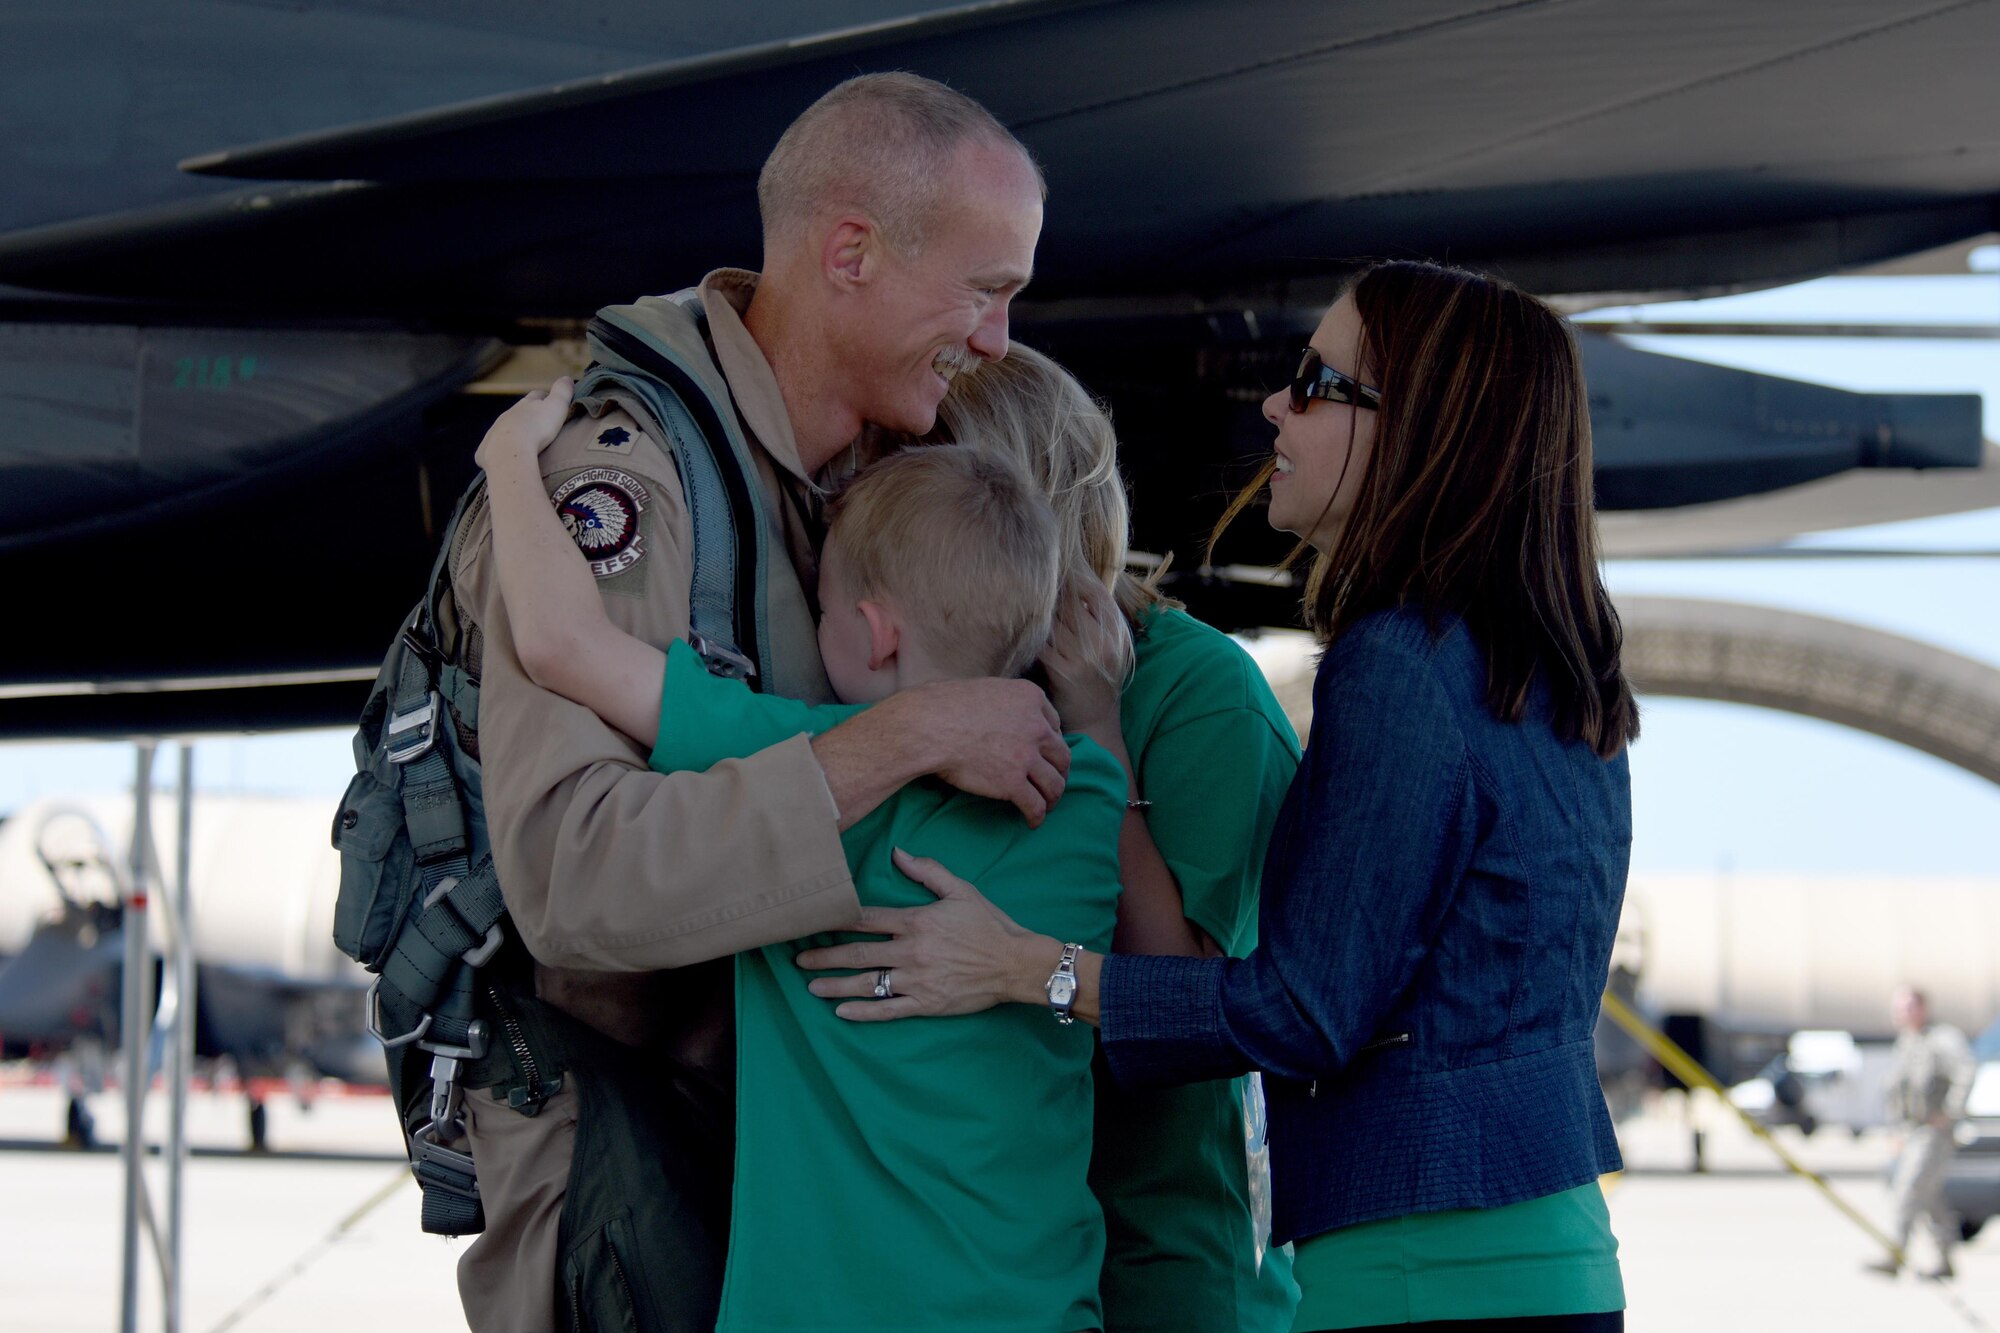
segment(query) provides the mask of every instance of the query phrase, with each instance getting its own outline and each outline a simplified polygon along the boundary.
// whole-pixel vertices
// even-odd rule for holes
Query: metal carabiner
[[[378,976],[369,986],[366,999],[365,1026],[367,1031],[387,1049],[392,1049],[418,1041],[429,1031],[433,1020],[431,1014],[422,1014],[417,1025],[409,1032],[393,1037],[386,1034],[381,1028],[379,991],[382,984],[382,978]]]

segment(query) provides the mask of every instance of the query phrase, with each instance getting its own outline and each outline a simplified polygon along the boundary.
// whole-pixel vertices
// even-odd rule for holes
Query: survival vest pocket
[[[331,842],[342,858],[334,921],[334,941],[342,952],[374,970],[380,965],[392,945],[405,910],[409,886],[417,880],[412,849],[405,827],[405,814],[399,791],[365,770],[355,774],[334,817]]]
[[[645,1320],[627,1257],[635,1260],[640,1253],[629,1231],[626,1217],[615,1217],[573,1244],[562,1268],[569,1307],[569,1323],[564,1333],[637,1333],[652,1325]]]

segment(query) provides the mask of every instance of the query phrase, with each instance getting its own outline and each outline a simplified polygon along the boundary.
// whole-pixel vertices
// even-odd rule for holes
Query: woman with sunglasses
[[[1627,743],[1638,734],[1637,709],[1620,667],[1621,629],[1598,575],[1587,401],[1573,335],[1548,306],[1494,279],[1435,266],[1395,262],[1365,270],[1322,320],[1293,384],[1264,405],[1277,433],[1268,519],[1315,553],[1305,598],[1307,622],[1322,641],[1311,737],[1267,850],[1257,949],[1245,959],[1096,955],[1021,930],[946,867],[902,857],[904,870],[940,896],[933,907],[867,914],[858,929],[889,938],[814,951],[799,958],[808,968],[895,968],[897,998],[867,1001],[869,974],[813,982],[856,1021],[975,1011],[1000,1002],[1043,1004],[1098,1025],[1113,1076],[1134,1088],[1264,1072],[1269,1103],[1275,1242],[1296,1241],[1297,1331],[1402,1326],[1591,1333],[1623,1328],[1621,1277],[1598,1178],[1621,1164],[1595,1070],[1592,1036],[1625,883],[1630,837]]]

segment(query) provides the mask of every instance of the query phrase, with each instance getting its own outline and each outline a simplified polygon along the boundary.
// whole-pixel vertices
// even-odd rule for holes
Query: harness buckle
[[[405,765],[428,754],[434,745],[441,702],[437,690],[430,690],[420,705],[407,711],[398,711],[389,717],[384,733],[385,755],[392,764]]]
[[[488,927],[481,942],[466,950],[460,957],[469,966],[476,969],[484,966],[495,956],[504,943],[504,936],[500,925],[497,921]],[[456,876],[445,876],[426,896],[421,906],[427,911],[445,898],[461,881]]]
[[[462,960],[469,966],[476,969],[485,966],[497,953],[505,940],[500,926],[497,922],[488,928],[486,935],[482,942],[462,955]]]
[[[711,674],[728,679],[747,680],[755,679],[758,674],[754,661],[739,651],[693,631],[686,636],[689,643],[703,660]]]
[[[487,1052],[489,1031],[484,1019],[474,1019],[467,1026],[466,1042],[462,1045],[452,1045],[441,1042],[421,1042],[420,1049],[439,1057],[448,1057],[456,1060],[475,1061],[483,1058]]]
[[[382,984],[382,978],[378,976],[369,986],[366,998],[364,1023],[369,1034],[382,1044],[385,1049],[392,1049],[418,1041],[428,1032],[433,1020],[429,1013],[422,1014],[416,1026],[408,1032],[392,1037],[384,1032],[381,1025],[381,1009],[379,992]]]
[[[445,664],[444,655],[425,633],[414,622],[403,629],[401,637],[406,647],[417,655],[434,674]]]
[[[444,1147],[438,1138],[438,1125],[434,1123],[417,1130],[411,1137],[411,1167],[421,1186],[427,1189],[440,1189],[463,1198],[477,1200],[479,1196],[473,1159],[470,1155]],[[463,1186],[450,1179],[441,1178],[437,1171],[427,1174],[422,1169],[426,1164],[463,1178],[469,1183]]]
[[[458,1084],[461,1062],[456,1058],[444,1055],[435,1055],[431,1065],[433,1090],[430,1102],[431,1127],[451,1126],[457,1122],[461,1099]]]
[[[432,1131],[442,1132],[457,1125],[462,1100],[458,1084],[464,1061],[482,1059],[487,1049],[487,1027],[484,1020],[474,1020],[468,1024],[466,1043],[461,1046],[424,1042],[418,1048],[434,1054],[430,1072],[433,1088],[429,1106]]]

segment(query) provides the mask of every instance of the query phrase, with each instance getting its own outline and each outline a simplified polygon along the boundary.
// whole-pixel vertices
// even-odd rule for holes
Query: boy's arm
[[[569,523],[589,523],[598,517],[586,510],[561,518],[550,504],[539,456],[564,428],[574,388],[565,376],[545,391],[533,391],[494,422],[474,457],[487,470],[492,571],[504,604],[516,659],[532,683],[588,709],[643,747],[660,737],[666,656],[661,649],[613,624]],[[908,781],[932,772],[967,790],[1011,801],[1035,824],[1060,794],[1068,757],[1047,704],[1036,687],[1020,681],[980,680],[923,687],[883,706],[867,725],[840,729],[795,727],[771,737],[771,745],[807,730],[842,829],[850,827]],[[657,771],[706,771],[715,760],[699,764],[673,763]],[[718,757],[746,757],[763,747],[737,745]],[[756,713],[767,720],[785,711]]]
[[[585,707],[642,745],[658,734],[664,653],[616,626],[606,614],[591,571],[565,522],[591,522],[587,512],[565,520],[550,503],[540,471],[539,456],[561,430],[570,408],[573,386],[566,376],[545,392],[533,392],[497,418],[474,456],[486,471],[495,570],[520,664],[534,683]]]
[[[631,741],[587,708],[535,685],[519,662],[493,563],[490,501],[469,509],[453,558],[453,592],[462,620],[477,630],[468,648],[481,674],[478,729],[484,800],[503,894],[522,939],[539,962],[560,968],[631,972],[685,966],[840,925],[857,905],[825,777],[804,737],[701,773],[656,774],[646,767],[648,744]],[[639,561],[597,578],[594,592],[615,625],[662,650],[687,633],[692,532],[671,459],[637,422],[612,406],[596,419],[573,418],[540,460],[551,493],[590,469],[604,472],[641,506]],[[614,431],[631,447],[607,454],[599,442]]]
[[[664,656],[664,679],[654,711],[668,722],[660,728],[649,761],[655,772],[702,772],[727,759],[740,759],[799,735],[817,737],[864,711],[867,705],[813,705],[784,697],[753,692],[745,682],[711,675],[689,643],[675,642]]]

